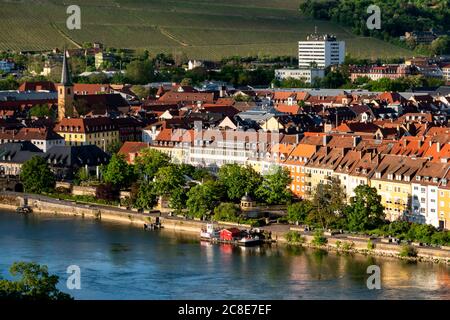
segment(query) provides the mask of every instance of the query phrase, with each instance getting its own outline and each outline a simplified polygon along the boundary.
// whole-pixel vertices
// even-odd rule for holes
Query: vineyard
[[[287,0],[228,0],[222,4],[212,0],[77,0],[71,1],[49,0],[0,0],[0,50],[42,50],[65,46],[72,47],[88,42],[99,41],[111,47],[146,49],[151,52],[186,53],[189,57],[214,59],[231,55],[296,55],[298,41],[303,39],[317,27],[320,32],[337,34],[338,38],[346,41],[348,50],[351,55],[359,57],[393,57],[409,55],[409,51],[375,39],[354,36],[349,30],[327,21],[312,20],[299,14],[297,1]],[[81,30],[67,30],[66,25],[66,6],[77,3],[81,8]]]

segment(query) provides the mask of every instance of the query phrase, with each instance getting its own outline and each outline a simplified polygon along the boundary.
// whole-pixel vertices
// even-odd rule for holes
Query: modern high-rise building
[[[314,67],[321,68],[325,68],[331,65],[337,65],[343,63],[345,58],[345,41],[337,41],[335,36],[326,34],[321,36],[317,32],[308,36],[306,41],[299,41],[299,68],[309,68]]]

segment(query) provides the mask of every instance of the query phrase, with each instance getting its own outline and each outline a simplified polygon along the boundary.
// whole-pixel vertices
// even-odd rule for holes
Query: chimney
[[[441,150],[441,146],[440,142],[437,142],[436,145],[436,151],[439,153]]]
[[[327,145],[329,141],[329,137],[331,136],[324,135],[322,140],[322,144],[324,147],[327,146]]]
[[[359,136],[354,136],[353,139],[353,147],[355,148],[361,140],[361,137]]]

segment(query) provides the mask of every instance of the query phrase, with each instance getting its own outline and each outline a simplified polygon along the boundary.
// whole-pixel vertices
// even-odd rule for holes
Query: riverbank
[[[0,193],[0,208],[14,210],[19,206],[26,204],[32,208],[34,213],[41,213],[58,215],[75,216],[92,219],[118,222],[143,228],[145,224],[155,223],[158,218],[164,229],[189,233],[198,235],[206,222],[175,217],[159,213],[140,213],[116,207],[109,206],[77,203],[77,202],[56,199],[38,195],[29,195],[6,193]],[[368,237],[347,235],[327,235],[327,245],[317,246],[313,244],[314,236],[310,233],[300,231],[296,226],[282,225],[270,225],[259,229],[270,232],[273,240],[280,245],[298,245],[324,249],[329,251],[346,252],[368,255],[399,258],[414,261],[429,261],[429,262],[450,264],[450,248],[416,247],[417,257],[400,257],[401,246],[397,244],[385,243]],[[300,233],[303,240],[301,244],[290,244],[287,240],[286,236],[289,231],[295,231]],[[225,227],[233,226],[243,228],[249,227],[231,223],[223,223],[218,226]],[[373,245],[368,249],[369,239]]]

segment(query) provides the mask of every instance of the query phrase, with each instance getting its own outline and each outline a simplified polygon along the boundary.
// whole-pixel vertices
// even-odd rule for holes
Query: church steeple
[[[63,118],[75,115],[74,114],[74,105],[73,107],[74,97],[73,86],[70,71],[68,66],[67,55],[66,49],[64,52],[62,68],[61,81],[58,88],[58,119],[60,122]]]
[[[72,81],[68,65],[67,58],[67,54],[66,50],[64,50],[63,61],[62,69],[61,84],[65,86],[70,86],[72,85]]]

